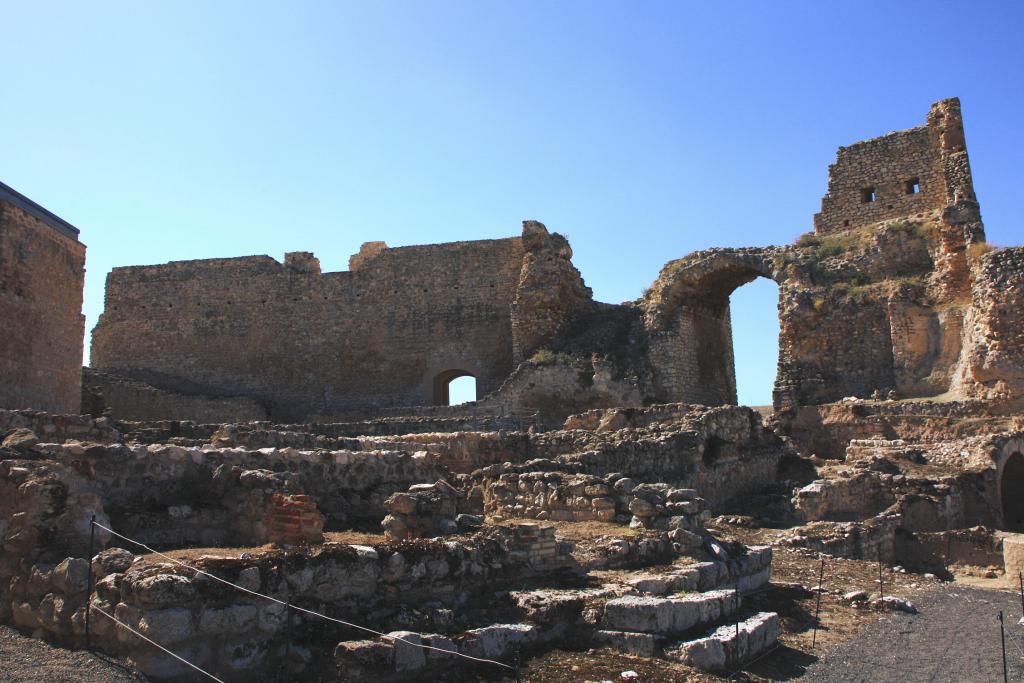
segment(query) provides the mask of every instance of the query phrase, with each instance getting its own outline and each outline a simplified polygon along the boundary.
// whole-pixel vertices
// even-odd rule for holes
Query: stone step
[[[642,575],[627,581],[627,585],[642,593],[650,595],[662,596],[685,591],[705,591],[719,589],[727,585],[735,586],[738,577],[740,592],[747,593],[756,590],[770,581],[772,550],[770,546],[756,546],[750,548],[747,554],[728,563],[719,561],[697,563],[663,574],[654,574]]]
[[[393,631],[384,638],[340,642],[335,649],[334,658],[339,673],[344,680],[397,680],[402,680],[418,671],[451,666],[460,662],[458,654],[498,661],[507,660],[520,648],[532,645],[539,639],[538,630],[535,625],[518,623],[514,624],[496,624],[466,631],[454,638],[436,634],[424,634],[408,631]]]
[[[646,596],[627,596],[611,600],[606,603],[600,625],[602,630],[653,634],[666,636],[680,635],[698,626],[709,624],[733,613],[739,608],[739,599],[734,590],[719,590],[679,597],[665,598]]]
[[[705,637],[680,643],[677,647],[665,647],[665,656],[702,670],[717,671],[738,666],[768,650],[776,644],[781,629],[779,615],[773,612],[762,612],[748,618],[736,625],[721,626]]]

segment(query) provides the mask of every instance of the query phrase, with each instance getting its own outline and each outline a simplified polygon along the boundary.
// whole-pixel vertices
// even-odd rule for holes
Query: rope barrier
[[[1024,658],[1024,648],[1022,648],[1021,643],[1017,636],[1010,629],[1006,629],[1006,635],[1010,636],[1010,640],[1014,645],[1017,649],[1023,660]]]
[[[108,613],[99,607],[93,606],[92,609],[110,619],[123,628],[168,654],[190,667],[210,678],[218,683],[225,683],[222,680],[193,664],[187,660],[150,639]]]
[[[121,534],[97,522],[91,522],[96,526],[116,536],[183,567],[244,592],[301,612],[352,628],[363,631],[393,642],[402,642],[412,647],[418,647],[439,652],[469,660],[482,663],[492,664],[516,672],[515,668],[498,661],[475,657],[451,650],[412,642],[400,637],[391,636],[373,629],[322,614],[318,612],[298,606],[238,585],[155,550],[144,544]]]

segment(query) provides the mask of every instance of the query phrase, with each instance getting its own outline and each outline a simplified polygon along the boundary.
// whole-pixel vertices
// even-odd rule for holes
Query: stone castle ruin
[[[868,397],[877,390],[905,397],[1016,397],[1023,387],[1014,381],[993,383],[970,348],[993,341],[976,337],[1014,333],[976,322],[973,288],[994,292],[999,266],[971,269],[971,250],[984,249],[984,232],[971,179],[958,100],[946,100],[933,106],[925,125],[840,149],[813,232],[789,247],[708,250],[668,263],[640,301],[622,305],[596,303],[572,262],[567,240],[534,221],[525,221],[522,237],[392,249],[372,241],[350,260],[350,271],[323,274],[312,253],[291,253],[280,263],[266,256],[195,261],[116,269],[108,276],[105,310],[93,334],[92,368],[147,384],[160,391],[241,402],[275,420],[337,419],[381,409],[447,405],[447,382],[464,374],[476,377],[480,409],[529,410],[561,405],[561,414],[597,407],[679,402],[721,405],[737,403],[728,297],[738,286],[762,276],[779,283],[780,353],[774,400],[775,408],[823,403],[849,396]],[[576,379],[540,363],[584,366]],[[191,417],[186,406],[166,411],[164,417]]]
[[[791,245],[704,250],[667,263],[639,300],[616,305],[597,302],[574,266],[568,240],[533,220],[507,239],[394,248],[366,242],[344,272],[325,273],[307,252],[115,268],[107,278],[105,309],[93,333],[91,367],[81,369],[83,248],[72,227],[3,185],[0,189],[0,311],[25,323],[0,340],[0,621],[39,638],[125,657],[154,681],[193,681],[194,671],[138,638],[143,635],[223,680],[399,680],[479,674],[498,679],[518,662],[537,668],[589,650],[627,666],[691,678],[698,671],[730,672],[773,658],[776,644],[811,659],[812,592],[795,585],[825,557],[852,573],[900,564],[919,577],[895,589],[935,590],[969,566],[1012,577],[1024,563],[1024,250],[988,246],[971,178],[959,102],[953,98],[933,105],[923,126],[840,148],[814,228]],[[735,289],[761,276],[778,283],[779,357],[771,414],[737,405],[729,299]],[[831,615],[904,603],[865,594],[823,594]],[[477,401],[449,406],[448,383],[467,374],[477,379]]]

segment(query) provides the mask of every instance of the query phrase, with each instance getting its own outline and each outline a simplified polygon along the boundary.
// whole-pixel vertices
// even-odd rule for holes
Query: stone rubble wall
[[[798,490],[793,500],[795,509],[799,516],[806,521],[816,520],[839,521],[858,521],[875,516],[895,503],[896,495],[894,488],[893,475],[883,475],[867,472],[861,472],[852,476],[816,481]]]
[[[269,406],[274,419],[297,420],[363,406],[431,405],[434,401],[434,378],[447,370],[463,370],[476,376],[480,395],[494,391],[512,370],[510,307],[517,287],[524,252],[521,238],[384,249],[353,271],[322,273],[310,259],[278,262],[266,256],[177,262],[156,266],[115,268],[107,278],[105,309],[93,334],[92,367],[143,381],[166,391],[247,397]],[[249,340],[240,350],[238,339]]]
[[[114,443],[120,440],[121,434],[112,421],[103,417],[94,418],[88,415],[67,415],[25,410],[16,411],[0,410],[0,437],[5,437],[16,429],[26,429],[31,431],[39,441],[62,442],[69,440],[77,440],[98,443]]]
[[[118,420],[140,421],[157,420],[185,420],[199,422],[225,421],[234,422],[262,421],[267,419],[267,411],[262,405],[249,398],[194,395],[164,391],[141,382],[106,373],[84,368],[82,382],[82,411],[97,417],[106,415]]]
[[[670,536],[674,542],[690,547],[699,547],[703,543],[704,523],[708,517],[705,501],[692,489],[676,489],[663,484],[639,484],[633,480],[612,475],[604,478],[588,475],[567,475],[556,472],[533,472],[520,474],[508,473],[496,478],[479,480],[484,513],[491,520],[526,518],[556,521],[575,521],[628,522],[632,528],[661,529],[681,532]]]
[[[796,535],[785,540],[788,545],[836,557],[881,561],[891,563],[896,560],[896,532],[900,524],[900,515],[879,515],[863,522],[813,522],[795,529]]]
[[[935,103],[929,113],[926,125],[893,133],[839,148],[836,162],[829,167],[828,194],[822,199],[821,210],[814,218],[815,231],[821,235],[859,227],[872,223],[943,207],[957,199],[974,199],[969,167],[967,163],[959,100],[954,98]],[[957,165],[961,152],[966,175],[954,182],[947,172],[947,166]],[[913,181],[918,181],[919,191],[914,194],[908,184]],[[873,200],[869,202],[865,196],[867,190],[873,191]]]
[[[591,293],[573,266],[567,240],[536,222],[526,221],[521,237],[395,248],[378,245],[360,251],[353,270],[324,274],[312,253],[287,254],[283,264],[265,256],[176,262],[155,266],[115,268],[107,278],[105,310],[93,334],[92,367],[142,381],[164,391],[251,399],[267,407],[275,420],[313,420],[360,410],[443,404],[447,380],[460,373],[474,375],[481,398],[497,390],[522,360],[563,328],[574,315],[591,304]],[[240,353],[237,339],[249,340]]]
[[[513,363],[517,365],[527,359],[547,342],[561,333],[580,311],[592,306],[592,292],[572,263],[572,250],[567,240],[557,233],[550,235],[544,225],[535,221],[524,221],[522,241],[525,252],[514,299],[511,304],[512,342]]]
[[[174,564],[142,562],[123,550],[113,549],[99,554],[93,562],[96,591],[86,596],[88,561],[70,557],[56,564],[35,564],[14,578],[4,600],[4,620],[68,646],[83,644],[85,600],[205,669],[230,681],[252,680],[253,676],[272,674],[283,653],[286,632],[303,645],[291,645],[293,656],[311,667],[334,668],[332,654],[339,630],[312,616],[294,612],[289,616],[284,606],[253,596]],[[575,572],[573,560],[556,545],[552,546],[553,530],[524,524],[521,528],[493,529],[464,542],[424,542],[362,546],[327,543],[312,552],[254,552],[242,558],[207,556],[193,562],[197,567],[238,585],[303,607],[385,631],[393,631],[402,614],[418,614],[416,627],[441,629],[450,635],[467,628],[460,611],[484,600],[495,591],[560,571]],[[118,627],[94,610],[91,618],[93,646],[112,654],[129,656],[148,675],[158,680],[185,676],[190,671]],[[475,641],[484,634],[472,633],[460,640]]]
[[[990,400],[1010,400],[1019,406],[1024,405],[1024,246],[996,250],[983,255],[974,270],[974,284],[972,292],[972,305],[965,322],[965,340],[957,380],[967,395]]]
[[[849,443],[854,440],[901,439],[908,442],[928,444],[946,440],[1024,429],[1024,416],[1011,412],[1004,404],[975,401],[946,402],[846,402],[790,409],[772,416],[771,423],[777,432],[787,437],[803,452],[827,458],[842,458]]]
[[[178,546],[193,543],[208,545],[224,544],[232,539],[264,542],[269,538],[263,524],[266,511],[266,496],[273,493],[309,495],[330,526],[377,523],[385,516],[384,500],[394,492],[407,490],[411,485],[448,477],[448,471],[419,455],[400,452],[300,451],[292,449],[188,448],[170,445],[94,445],[71,442],[64,444],[37,444],[29,452],[55,466],[82,472],[88,484],[118,528],[147,543]]]

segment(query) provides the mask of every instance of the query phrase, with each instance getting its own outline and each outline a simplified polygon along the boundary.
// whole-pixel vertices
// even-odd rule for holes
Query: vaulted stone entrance
[[[1000,481],[1000,497],[1004,529],[1009,531],[1024,532],[1024,457],[1018,452],[1011,455],[1004,464]]]

